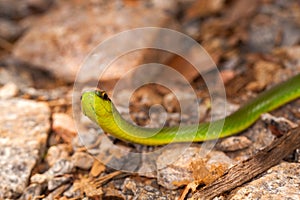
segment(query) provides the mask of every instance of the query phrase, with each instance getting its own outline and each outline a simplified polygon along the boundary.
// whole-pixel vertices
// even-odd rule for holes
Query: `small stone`
[[[169,191],[171,190],[166,191],[158,187],[157,184],[149,179],[145,181],[139,181],[134,179],[128,178],[126,178],[123,184],[122,189],[122,193],[126,195],[126,197],[134,196],[135,197],[139,197],[136,199],[150,199],[161,200],[174,199],[178,199],[178,196],[179,192],[177,191]],[[132,198],[135,199],[137,198]]]
[[[90,175],[94,177],[98,177],[101,173],[105,171],[106,168],[105,165],[98,160],[96,159],[94,159],[94,162],[90,171]]]
[[[228,199],[232,200],[245,199],[299,199],[300,195],[299,185],[300,185],[300,163],[292,163],[282,162],[282,163],[269,169],[268,171],[258,178],[242,186],[231,192]]]
[[[73,163],[71,161],[64,159],[60,159],[62,160],[58,160],[45,174],[52,176],[57,176],[71,173],[73,171],[74,167]]]
[[[35,183],[42,184],[47,182],[49,178],[47,174],[37,174],[39,173],[33,175],[33,177],[32,175],[30,179],[31,183]]]
[[[216,148],[221,151],[235,151],[244,149],[248,147],[252,144],[251,140],[244,136],[232,136],[221,140],[219,141],[221,142],[217,143]]]
[[[238,111],[239,106],[236,104],[231,103],[226,101],[227,100],[220,97],[216,97],[211,103],[211,112],[210,114],[213,118],[213,120],[217,120],[222,119],[227,116],[236,111],[237,109]]]
[[[121,200],[126,199],[125,196],[121,193],[122,192],[114,188],[110,187],[107,188],[106,187],[103,191],[103,199],[119,199]]]
[[[70,143],[71,143],[73,138],[77,135],[77,131],[73,120],[69,115],[62,113],[54,113],[52,117],[53,121],[52,128],[55,133],[62,138],[65,142]]]
[[[137,172],[138,169],[141,163],[141,154],[135,153],[130,152],[132,149],[126,146],[118,145],[114,145],[110,139],[106,137],[103,137],[97,147],[97,152],[95,152],[95,155],[98,160],[108,167],[117,170],[123,170],[133,172]]]
[[[63,195],[69,198],[80,199],[81,196],[82,198],[81,191],[79,189],[75,189],[73,184],[69,189],[65,191]]]
[[[129,193],[131,193],[135,195],[136,195],[137,191],[137,184],[132,180],[128,178],[126,178],[123,184],[123,190],[122,188],[124,194]]]
[[[74,166],[73,163],[65,159],[61,159],[57,161],[56,162],[56,163],[44,173],[42,174],[34,174],[31,178],[31,182],[41,184],[51,180],[56,177],[62,176],[68,174],[70,174],[73,170]]]
[[[19,91],[18,87],[13,83],[11,82],[4,85],[4,86],[0,88],[0,99],[7,99],[17,96],[17,95]]]
[[[20,200],[37,199],[42,193],[43,186],[40,184],[33,183],[29,185],[25,190],[22,195],[19,199]]]
[[[155,178],[157,177],[157,173],[156,162],[157,158],[159,155],[159,153],[151,152],[153,153],[143,153],[141,156],[141,163],[139,168],[138,173],[142,176],[150,178]],[[146,146],[145,149],[147,148]]]
[[[267,113],[264,114],[263,113],[261,117],[271,131],[274,136],[280,137],[287,133],[292,129],[297,127],[298,125],[283,117],[275,117]]]
[[[1,18],[0,19],[0,37],[5,40],[12,42],[16,40],[22,33],[24,29],[16,23],[14,21],[8,20]]]
[[[186,185],[194,181],[207,184],[211,182],[223,174],[228,168],[232,166],[234,162],[222,152],[216,151],[212,151],[203,157],[203,149],[201,149],[201,146],[193,147],[181,147],[179,144],[175,147],[164,150],[157,160],[157,169],[158,183],[168,189],[176,189],[181,186]],[[171,161],[174,162],[167,163]]]
[[[254,66],[255,81],[248,83],[246,87],[248,91],[249,90],[254,91],[259,91],[263,90],[266,86],[275,81],[278,80],[281,75],[281,73],[279,73],[280,65],[277,64],[272,62],[262,61],[257,61]]]
[[[26,1],[28,4],[28,6],[35,10],[39,11],[39,12],[47,10],[53,2],[53,0],[28,0]]]
[[[28,68],[25,64],[21,64],[21,63],[13,59],[7,59],[7,61],[3,61],[5,62],[1,64],[0,71],[0,84],[2,85],[6,85],[6,84],[11,82],[15,84],[19,89],[31,88],[34,84],[34,82],[32,79],[31,73],[30,73]]]
[[[170,112],[180,112],[180,106],[178,100],[177,100],[175,95],[172,93],[168,93],[170,94],[165,95],[163,99],[163,104],[167,111]]]
[[[93,164],[94,160],[94,158],[90,155],[86,153],[82,152],[75,152],[72,157],[72,162],[74,166],[84,170],[87,170],[91,168]]]
[[[2,17],[12,19],[20,19],[25,17],[31,14],[31,12],[26,0],[21,2],[17,0],[1,0],[0,3],[0,17]]]
[[[71,177],[69,176],[64,176],[60,177],[55,177],[52,179],[48,181],[48,190],[51,191],[70,181],[71,179]]]
[[[57,197],[64,193],[70,186],[72,184],[64,184],[62,185],[56,189],[54,190],[45,197],[43,197],[43,200],[50,200],[57,199]]]
[[[52,146],[48,149],[47,154],[45,159],[49,165],[49,166],[53,166],[57,160],[64,159],[68,159],[72,151],[72,147],[70,145],[66,144],[57,144],[59,145]]]
[[[9,100],[0,100],[0,169],[1,167],[0,176],[0,199],[7,198],[15,198],[22,194],[28,183],[29,178],[34,167],[40,159],[40,155],[44,154],[47,138],[50,128],[50,110],[47,104],[43,103],[38,103],[34,101],[19,99],[11,99]]]

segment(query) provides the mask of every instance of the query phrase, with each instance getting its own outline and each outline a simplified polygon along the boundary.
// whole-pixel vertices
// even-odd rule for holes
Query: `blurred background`
[[[184,168],[190,174],[174,179],[177,175],[169,171],[158,172],[143,177],[126,175],[108,168],[91,155],[101,157],[112,154],[108,147],[99,148],[104,134],[86,119],[85,126],[87,133],[78,139],[76,124],[73,119],[72,96],[74,80],[84,60],[93,49],[102,42],[120,32],[139,27],[164,27],[186,34],[202,45],[217,65],[226,88],[229,113],[260,92],[300,72],[300,2],[296,0],[206,0],[78,0],[0,0],[0,170],[0,198],[23,199],[35,198],[86,199],[92,198],[97,199],[131,199],[135,196],[145,199],[152,195],[153,199],[171,199],[178,198],[187,182],[184,178],[193,177],[190,169]],[[182,57],[164,52],[137,51],[123,57],[115,62],[100,82],[99,86],[111,93],[115,84],[124,73],[146,62],[158,62],[168,65],[182,74],[192,86],[196,92],[202,115],[200,122],[210,120],[210,101],[204,81],[197,71]],[[162,124],[160,114],[149,117],[149,110],[153,104],[161,104],[169,114],[164,123],[169,126],[176,125],[182,120],[186,123],[191,123],[189,116],[180,117],[180,108],[177,100],[170,90],[158,85],[148,85],[137,90],[131,98],[130,111],[126,117],[141,125],[156,123]],[[229,151],[220,160],[226,160],[225,164],[220,164],[219,175],[234,163],[250,157],[253,153],[269,144],[274,139],[273,135],[263,131],[253,137],[248,131],[244,135],[249,139],[240,143],[247,146],[247,150]],[[278,112],[299,123],[299,110],[294,111],[291,106]],[[110,138],[113,142],[130,151],[150,151],[149,148],[127,144]],[[108,161],[122,164],[129,163],[132,158],[121,154]],[[115,100],[122,112],[122,102],[127,93],[125,89]],[[265,130],[263,125],[259,124],[256,130]],[[108,56],[107,52],[101,52],[100,58]],[[93,80],[87,80],[84,84],[95,87],[88,82]],[[199,56],[188,50],[193,57]],[[119,178],[109,182],[114,176]],[[171,174],[167,179],[164,173]],[[183,98],[188,102],[189,96]],[[261,186],[256,185],[259,192]],[[299,106],[299,101],[293,105]]]

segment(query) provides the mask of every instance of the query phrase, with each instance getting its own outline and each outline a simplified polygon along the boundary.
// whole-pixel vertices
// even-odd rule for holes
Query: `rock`
[[[50,110],[47,104],[34,102],[34,101],[18,99],[12,99],[10,100],[0,100],[0,108],[1,112],[0,117],[0,166],[1,170],[0,175],[0,198],[16,198],[23,192],[26,187],[33,168],[37,163],[44,151],[46,144],[48,133],[50,129]]]
[[[211,109],[210,115],[213,116],[213,120],[223,119],[225,117],[229,115],[239,109],[239,105],[229,102],[225,101],[227,100],[220,97],[217,97],[213,100],[215,101],[211,101],[211,105],[212,111]],[[213,103],[215,104],[212,104]]]
[[[129,152],[133,149],[131,148],[126,146],[113,144],[111,140],[105,136],[99,139],[98,140],[98,145],[93,147],[95,148],[93,149],[89,149],[88,147],[88,152],[95,156],[97,160],[104,164],[106,167],[117,170],[121,170],[133,172],[137,172],[141,163],[141,154],[137,153]]]
[[[265,123],[268,127],[274,136],[280,137],[289,132],[290,130],[295,128],[299,126],[298,125],[287,119],[283,117],[276,117],[271,115],[271,114],[266,113],[261,115],[261,118]]]
[[[185,14],[185,18],[190,20],[199,18],[209,16],[213,14],[218,13],[223,10],[225,0],[202,0],[200,1],[196,1],[191,4],[187,10]]]
[[[38,174],[34,174],[30,179],[31,182],[33,183],[37,183],[41,185],[42,184],[47,182],[49,178],[46,174],[42,174],[36,173]]]
[[[37,198],[42,194],[42,190],[43,188],[41,184],[40,184],[32,183],[34,184],[29,184],[31,185],[27,187],[20,198],[18,199],[21,200],[25,200]]]
[[[251,140],[244,136],[233,136],[223,139],[218,143],[217,142],[216,148],[221,151],[235,151],[244,149],[248,147],[252,144]]]
[[[251,129],[248,129],[243,132],[244,137],[245,136],[252,141],[253,141],[253,145],[251,145],[252,151],[252,152],[249,156],[252,154],[257,152],[257,151],[262,149],[269,145],[274,141],[275,137],[271,132],[271,131],[266,128],[264,123],[261,121],[257,121],[252,127]]]
[[[158,179],[158,183],[168,189],[176,189],[182,185],[186,185],[192,182],[202,183],[207,184],[211,182],[223,174],[228,168],[232,166],[234,162],[222,152],[216,151],[210,151],[204,158],[202,154],[204,149],[201,150],[201,146],[183,148],[178,145],[174,148],[169,148],[163,151],[161,155],[158,157],[157,164],[158,171],[157,173]],[[170,160],[174,160],[174,162],[166,164],[166,162],[170,162]]]
[[[54,113],[52,116],[53,121],[52,128],[55,133],[62,138],[65,142],[70,143],[71,143],[73,138],[77,135],[77,130],[75,126],[74,121],[69,115],[62,113]]]
[[[61,177],[55,177],[52,179],[48,181],[48,190],[51,191],[70,181],[72,180],[72,177],[68,176],[65,176]]]
[[[300,185],[300,163],[290,163],[285,162],[273,167],[261,176],[258,178],[242,186],[231,192],[228,199],[232,200],[245,199],[299,199],[300,195],[299,185]]]
[[[14,83],[10,82],[4,85],[4,86],[0,88],[0,99],[7,99],[17,96],[17,95],[19,91],[18,87],[14,84]]]
[[[81,1],[73,0],[71,1],[56,1],[56,6],[44,16],[38,16],[35,23],[17,43],[14,49],[13,54],[21,60],[31,63],[32,65],[49,71],[59,78],[68,81],[73,82],[80,65],[89,52],[104,40],[122,31],[143,26],[163,27],[161,26],[170,27],[174,24],[170,15],[162,9],[160,10],[141,1],[133,6],[128,5],[119,1],[101,1],[96,3],[92,0],[86,1]],[[109,67],[114,70],[106,72],[104,79],[113,80],[120,78],[129,70],[138,65],[143,61],[145,52],[141,51],[139,52],[134,52],[129,55],[125,55],[125,59],[113,63],[113,67]],[[98,57],[104,58],[109,56],[109,52],[102,52],[103,54]],[[93,69],[85,75],[95,77]],[[104,62],[100,58],[94,66]],[[39,41],[35,38],[41,38]]]
[[[159,157],[159,152],[153,152],[149,153],[143,153],[141,156],[141,163],[139,168],[138,173],[139,174],[142,176],[150,178],[155,178],[157,177],[157,173],[156,162],[158,155]],[[148,147],[141,147],[145,149]],[[146,152],[146,150],[145,150],[141,152]]]
[[[167,111],[170,112],[180,112],[180,106],[178,101],[176,97],[173,93],[168,93],[170,94],[165,95],[163,99],[163,104]]]
[[[18,86],[19,89],[33,87],[34,83],[32,76],[26,66],[16,62],[14,59],[9,59],[8,57],[7,61],[2,61],[5,63],[1,63],[0,72],[0,83],[1,85],[5,85],[8,83],[13,83]],[[36,71],[33,73],[37,73]]]
[[[0,17],[2,17],[12,19],[19,19],[25,17],[38,11],[43,11],[47,9],[53,1],[54,0],[26,0],[21,2],[17,0],[0,0]]]
[[[33,175],[30,180],[32,184],[36,184],[45,186],[51,193],[47,196],[49,200],[54,198],[51,198],[51,194],[56,194],[56,192],[60,191],[60,193],[63,193],[66,189],[70,187],[70,185],[66,184],[66,183],[70,182],[73,178],[72,171],[73,173],[74,166],[72,162],[68,160],[64,159],[60,159],[49,169],[45,172],[46,173],[40,174],[38,173]]]
[[[70,189],[71,184],[64,184],[62,185],[56,189],[54,190],[45,197],[44,196],[43,200],[51,200],[56,199],[63,194],[69,187]]]
[[[72,151],[72,147],[70,145],[64,144],[57,144],[59,145],[52,146],[48,149],[47,154],[45,159],[49,165],[49,166],[53,166],[57,160],[64,159],[68,159]]]
[[[78,128],[78,133],[76,137],[73,139],[72,144],[74,151],[79,148],[80,150],[83,146],[84,147],[88,149],[93,148],[98,145],[99,138],[103,137],[104,133],[104,132],[98,125],[93,122],[87,117],[82,114],[81,117],[80,121],[82,124],[82,126],[78,125],[77,130]]]
[[[248,159],[259,151],[270,145],[274,140],[275,136],[271,134],[270,130],[267,129],[264,123],[260,120],[259,120],[250,127],[252,128],[247,129],[241,133],[237,136],[231,136],[227,138],[222,139],[216,144],[216,148],[219,150],[226,151],[226,155],[230,157],[232,159],[238,162],[241,161]],[[238,140],[236,140],[236,137],[238,137]],[[240,150],[239,151],[240,148],[244,148]],[[237,141],[237,144],[233,144],[236,143]],[[234,146],[237,145],[239,146]]]
[[[44,173],[43,174],[39,174],[39,173],[33,175],[30,180],[33,183],[38,183],[40,184],[45,183],[51,180],[56,177],[59,177],[64,175],[69,174],[73,171],[74,167],[73,163],[70,161],[65,159],[61,159],[57,161],[56,162],[56,163]]]
[[[72,162],[74,166],[84,170],[87,170],[91,168],[93,164],[94,160],[94,158],[90,155],[86,153],[82,152],[75,152],[72,156]]]
[[[91,169],[90,171],[90,175],[93,177],[98,177],[101,173],[105,171],[106,168],[104,164],[99,161],[100,160],[95,159]]]
[[[81,191],[79,189],[75,189],[73,185],[69,188],[69,189],[65,191],[63,195],[69,198],[81,199],[79,198],[83,197],[81,195]]]
[[[297,19],[291,17],[297,12],[293,12],[290,8],[294,6],[292,0],[288,3],[282,4],[281,3],[269,5],[265,4],[260,6],[259,12],[255,14],[255,15],[251,21],[249,33],[248,46],[249,44],[250,51],[254,51],[258,52],[267,53],[278,47],[291,47],[298,44],[300,38],[299,34],[300,27]],[[279,33],[282,36],[278,37]]]
[[[71,173],[73,171],[74,167],[73,163],[71,161],[64,159],[60,159],[62,160],[58,160],[45,174],[52,176],[58,176]]]
[[[275,63],[264,61],[257,61],[254,66],[255,81],[253,82],[251,82],[246,86],[248,90],[255,91],[260,91],[263,89],[272,82],[277,80],[281,80],[279,78],[281,75],[281,73],[279,73],[280,65],[279,65]]]
[[[103,199],[117,199],[122,200],[127,198],[121,193],[122,192],[116,189],[111,187],[107,187],[107,189],[106,187],[104,191],[103,189]]]
[[[19,36],[20,37],[23,32],[23,28],[21,27],[16,23],[12,21],[3,19],[0,18],[0,37],[5,40],[12,42],[16,40]]]
[[[137,197],[132,199],[140,199],[138,200],[146,199],[156,199],[161,200],[174,199],[178,199],[178,191],[167,191],[166,194],[163,190],[153,186],[151,185],[156,185],[150,182],[152,181],[145,181],[142,183],[139,181],[128,178],[126,178],[123,184],[122,189],[122,193],[126,195],[126,197],[131,197],[129,196]]]

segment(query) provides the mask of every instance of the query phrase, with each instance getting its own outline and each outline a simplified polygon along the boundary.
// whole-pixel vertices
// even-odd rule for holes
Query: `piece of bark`
[[[293,151],[298,148],[300,148],[300,127],[291,131],[287,134],[276,140],[270,145],[256,154],[252,157],[236,165],[231,168],[222,176],[218,179],[212,183],[204,187],[198,191],[193,195],[193,199],[211,199],[215,197],[233,189],[249,181],[258,175],[264,172],[273,166],[277,164],[285,157]]]

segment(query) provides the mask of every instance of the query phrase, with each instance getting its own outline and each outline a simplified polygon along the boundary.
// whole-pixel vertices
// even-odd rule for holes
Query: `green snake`
[[[100,126],[104,131],[121,140],[144,145],[163,145],[172,142],[197,142],[211,140],[225,137],[233,135],[247,128],[255,122],[259,118],[261,114],[271,111],[299,97],[300,97],[300,73],[286,81],[275,86],[268,90],[261,93],[255,98],[251,100],[236,111],[223,119],[214,121],[191,125],[170,127],[164,127],[160,129],[141,127],[128,122],[120,114],[108,96],[106,92],[98,90],[88,91],[84,92],[81,97],[81,104],[83,113],[94,122]],[[224,125],[216,135],[214,132],[208,131],[210,127],[218,126],[220,124]]]

